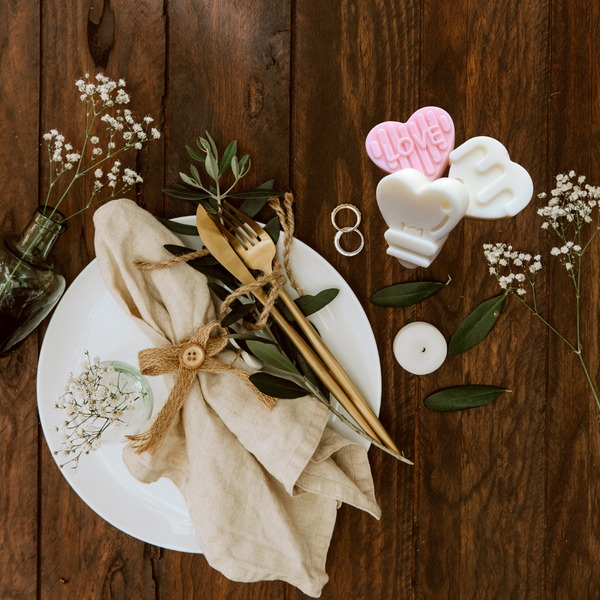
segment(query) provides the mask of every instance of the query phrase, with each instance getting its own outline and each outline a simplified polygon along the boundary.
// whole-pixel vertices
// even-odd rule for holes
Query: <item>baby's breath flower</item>
[[[109,426],[116,428],[128,427],[129,423],[124,421],[125,413],[133,408],[137,400],[144,396],[136,391],[124,391],[128,382],[123,383],[119,375],[115,376],[115,367],[111,364],[103,368],[98,357],[91,360],[86,350],[87,361],[82,365],[82,372],[78,377],[69,376],[69,388],[77,381],[84,380],[88,382],[76,400],[69,391],[63,394],[54,405],[55,409],[64,410],[66,417],[56,429],[61,441],[55,455],[70,457],[60,468],[67,466],[75,471],[82,454],[87,454],[100,448],[103,434]],[[105,377],[110,377],[110,381],[106,381]]]

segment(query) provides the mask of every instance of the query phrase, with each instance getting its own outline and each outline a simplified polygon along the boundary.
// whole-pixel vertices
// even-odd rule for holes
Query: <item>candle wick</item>
[[[422,353],[425,353],[426,352],[426,348],[423,348],[422,351]]]

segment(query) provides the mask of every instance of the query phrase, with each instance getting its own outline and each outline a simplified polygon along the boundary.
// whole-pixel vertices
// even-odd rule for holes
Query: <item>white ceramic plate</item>
[[[66,292],[55,310],[42,345],[38,367],[37,388],[38,405],[42,427],[50,450],[55,451],[60,445],[59,435],[54,429],[60,422],[62,411],[53,409],[53,404],[63,392],[69,372],[78,373],[86,350],[104,360],[119,360],[137,366],[137,352],[151,345],[148,340],[122,311],[105,287],[95,259],[80,274]],[[97,451],[82,457],[76,475],[66,470],[62,473],[76,493],[100,516],[117,528],[147,543],[176,551],[202,553],[183,497],[173,483],[164,478],[149,485],[140,483],[129,474],[121,458],[123,445],[105,445]],[[340,288],[340,293],[332,303],[311,317],[332,352],[354,381],[377,415],[379,414],[381,394],[381,367],[373,333],[364,311],[351,289],[335,269],[322,257],[302,242],[295,240],[291,254],[291,264],[296,277],[307,293],[314,294],[326,288]],[[155,399],[155,406],[161,406],[169,395],[161,377],[151,377],[150,381]],[[330,420],[331,427],[342,435],[363,444],[364,440],[335,418]],[[199,248],[199,237],[180,236],[186,247]],[[195,225],[195,217],[181,217],[178,222]]]

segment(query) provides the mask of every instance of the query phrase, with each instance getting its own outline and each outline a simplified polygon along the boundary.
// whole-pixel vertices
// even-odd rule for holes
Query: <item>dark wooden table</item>
[[[381,420],[416,467],[409,467],[374,449],[369,452],[383,517],[380,523],[351,507],[340,508],[326,567],[331,578],[322,595],[328,599],[587,599],[600,597],[599,416],[577,359],[513,298],[498,325],[483,343],[462,356],[450,357],[438,372],[421,378],[408,375],[394,360],[391,343],[401,326],[417,319],[433,322],[447,338],[476,304],[499,293],[495,280],[487,275],[482,243],[505,240],[546,258],[541,277],[542,310],[573,339],[573,296],[562,267],[547,260],[552,241],[540,228],[537,197],[517,218],[503,222],[463,221],[451,235],[441,255],[428,270],[407,271],[385,254],[384,223],[375,203],[375,186],[382,176],[364,151],[364,137],[378,121],[405,120],[420,106],[439,105],[453,115],[458,145],[476,134],[497,137],[533,176],[536,193],[551,189],[555,174],[573,169],[599,184],[599,3],[568,0],[392,1],[255,0],[251,2],[203,2],[199,0],[5,0],[0,7],[0,217],[3,230],[21,230],[33,212],[49,179],[40,134],[55,127],[72,139],[81,134],[83,113],[73,83],[87,71],[126,79],[137,115],[154,114],[166,135],[140,153],[135,162],[145,180],[132,196],[153,214],[171,217],[191,212],[186,203],[166,198],[161,191],[189,167],[185,148],[207,129],[223,145],[233,139],[253,158],[249,186],[274,177],[278,187],[296,193],[297,236],[328,259],[356,291],[374,329],[382,362],[383,388]],[[0,361],[0,599],[149,599],[280,600],[304,597],[298,590],[282,582],[234,584],[209,567],[204,557],[155,548],[114,529],[89,509],[70,488],[54,463],[40,429],[36,403],[36,368],[44,326],[11,357]],[[500,385],[514,390],[485,408],[446,414],[426,410],[422,400],[436,389],[468,383]],[[369,294],[386,285],[415,280],[445,281],[449,273],[453,283],[429,301],[408,309],[380,308],[368,303]],[[586,258],[583,343],[594,381],[598,370],[598,320],[600,253],[598,245]],[[92,214],[74,221],[53,252],[71,281],[94,256]],[[342,257],[334,250],[330,212],[341,202],[355,203],[363,212],[364,252],[353,258]],[[80,208],[86,189],[68,198],[69,211]]]

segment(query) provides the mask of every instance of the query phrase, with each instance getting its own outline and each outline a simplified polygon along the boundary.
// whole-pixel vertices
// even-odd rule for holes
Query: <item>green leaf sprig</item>
[[[446,283],[423,281],[425,282],[412,282],[393,285],[382,289],[374,293],[370,298],[370,302],[376,305],[390,307],[407,307],[418,303],[434,295],[439,291],[450,284],[451,280],[449,275]]]
[[[274,180],[270,180],[264,183],[257,188],[245,191],[234,191],[243,177],[247,175],[251,167],[251,161],[248,154],[238,159],[237,154],[237,140],[233,141],[229,144],[221,157],[213,139],[207,131],[205,137],[199,137],[197,141],[198,151],[186,145],[186,148],[190,157],[204,166],[205,174],[201,175],[197,167],[191,163],[189,175],[180,171],[179,175],[184,184],[176,184],[172,187],[162,190],[169,196],[185,200],[196,206],[201,202],[207,207],[217,208],[225,198],[231,198],[244,200],[239,209],[249,217],[254,217],[262,208],[269,197],[279,197],[284,194],[273,189]],[[230,171],[233,182],[228,185],[223,185],[223,177]],[[172,232],[177,230],[161,220]]]
[[[432,394],[424,401],[425,406],[431,410],[448,412],[449,411],[456,411],[483,406],[490,403],[504,393],[511,393],[511,390],[485,385],[466,385],[445,389]]]
[[[467,351],[477,345],[485,338],[495,325],[501,314],[507,296],[507,292],[501,295],[485,301],[477,306],[460,324],[451,339],[448,348],[449,355],[457,355]]]

